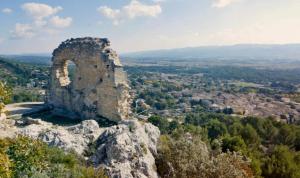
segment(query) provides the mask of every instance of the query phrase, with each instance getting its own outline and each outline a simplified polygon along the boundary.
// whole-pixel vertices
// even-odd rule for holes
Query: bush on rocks
[[[0,177],[7,178],[13,177],[52,178],[106,178],[104,171],[101,169],[97,170],[87,165],[83,158],[72,152],[65,152],[59,148],[46,146],[46,144],[38,140],[34,140],[23,136],[19,136],[15,139],[0,139]]]

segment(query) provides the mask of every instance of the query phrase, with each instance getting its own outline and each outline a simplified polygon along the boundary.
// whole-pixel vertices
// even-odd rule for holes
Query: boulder
[[[144,178],[154,178],[158,177],[156,170],[155,159],[154,157],[157,153],[156,147],[160,133],[159,129],[151,124],[147,123],[141,123],[136,120],[130,121],[125,121],[115,126],[109,128],[104,131],[96,141],[97,148],[95,154],[91,156],[90,161],[96,166],[104,167],[110,177],[129,178],[133,177]]]
[[[93,120],[86,120],[74,126],[67,127],[59,126],[39,120],[37,123],[31,122],[33,124],[18,129],[18,134],[28,136],[35,139],[39,139],[51,146],[56,146],[65,150],[75,150],[78,154],[82,155],[88,148],[89,144],[93,142],[99,136],[103,129],[100,129],[98,123]]]
[[[6,120],[6,114],[4,113],[0,113],[0,121]]]

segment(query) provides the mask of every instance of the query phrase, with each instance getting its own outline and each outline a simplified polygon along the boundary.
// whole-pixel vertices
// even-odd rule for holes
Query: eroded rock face
[[[104,168],[109,177],[118,178],[157,178],[158,176],[156,171],[155,158],[157,151],[156,147],[160,134],[160,132],[158,128],[149,123],[140,122],[134,119],[130,120],[122,121],[117,125],[106,128],[100,128],[95,120],[87,120],[83,121],[79,124],[72,126],[57,126],[47,122],[37,119],[27,118],[24,122],[29,125],[16,128],[15,135],[24,135],[35,139],[39,139],[51,146],[56,146],[65,150],[69,150],[71,149],[84,156],[96,167],[100,167]],[[92,144],[94,148],[90,148]]]
[[[51,146],[55,146],[61,148],[65,150],[75,150],[78,154],[83,155],[85,151],[89,149],[88,146],[98,138],[99,136],[105,129],[99,127],[98,123],[94,120],[87,120],[83,121],[79,124],[72,126],[65,127],[54,125],[51,123],[45,122],[39,119],[35,119],[27,118],[24,124],[28,124],[27,126],[23,126],[17,129],[16,135],[22,135],[27,136],[31,138],[41,140]]]
[[[6,114],[5,113],[1,113],[0,111],[0,121],[7,119],[6,118]]]
[[[160,133],[159,129],[151,124],[138,122],[137,120],[131,120],[129,121],[125,121],[119,125],[113,126],[105,130],[96,141],[97,147],[96,151],[94,155],[90,157],[90,160],[94,165],[104,167],[109,177],[124,178],[157,178],[158,176],[156,169],[155,160],[154,156],[158,153],[156,147]]]
[[[47,103],[53,107],[56,113],[60,113],[72,117],[79,117],[83,119],[91,118],[95,119],[99,116],[107,118],[113,121],[119,121],[128,118],[128,114],[130,113],[130,107],[129,102],[130,98],[128,90],[129,88],[126,74],[123,70],[122,66],[116,52],[110,48],[110,43],[107,39],[95,38],[88,38],[83,38],[71,39],[61,43],[59,47],[54,50],[52,59],[53,65],[51,69],[51,74],[47,99]],[[68,61],[72,61],[76,66],[74,80],[72,82],[68,76]]]

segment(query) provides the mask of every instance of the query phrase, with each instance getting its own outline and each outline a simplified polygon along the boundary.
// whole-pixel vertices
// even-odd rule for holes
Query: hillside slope
[[[23,86],[31,80],[29,79],[36,78],[40,80],[45,80],[46,75],[41,72],[47,71],[48,66],[44,65],[28,64],[20,62],[12,61],[11,60],[6,58],[0,57],[0,80],[4,81],[10,85],[13,86],[19,85]]]

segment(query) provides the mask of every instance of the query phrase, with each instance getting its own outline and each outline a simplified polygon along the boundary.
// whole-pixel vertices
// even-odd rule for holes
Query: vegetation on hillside
[[[272,178],[276,177],[281,178],[295,178],[300,177],[300,126],[286,124],[273,121],[269,118],[263,118],[249,117],[242,119],[222,114],[208,113],[199,113],[187,114],[183,124],[175,120],[170,122],[165,118],[157,116],[150,117],[149,121],[160,128],[163,134],[162,138],[168,138],[161,142],[159,153],[167,162],[170,167],[166,167],[159,162],[158,167],[163,166],[163,169],[158,169],[163,176],[165,172],[176,171],[172,177],[192,177],[197,174],[202,175],[203,169],[201,166],[201,156],[191,156],[192,152],[198,153],[195,144],[199,138],[207,143],[209,147],[214,159],[217,159],[220,154],[229,154],[227,159],[234,159],[229,155],[238,152],[251,160],[251,172],[257,177],[261,177]],[[238,164],[235,169],[242,168],[246,168],[246,170],[242,169],[242,171],[249,172],[245,163],[240,160],[233,160],[230,164]],[[188,172],[184,172],[182,168],[178,168],[178,161],[183,162],[186,160],[189,168]],[[181,139],[171,139],[176,135],[180,137],[189,133],[192,141],[185,141]],[[229,161],[225,159],[219,159],[220,163],[226,165],[223,161]],[[175,149],[165,149],[173,145]],[[215,167],[215,171],[222,169]],[[232,177],[225,174],[224,177]],[[221,168],[223,169],[230,170],[230,168]]]
[[[240,177],[295,178],[300,177],[300,126],[287,124],[274,121],[270,118],[247,117],[243,119],[229,115],[233,113],[232,109],[222,110],[225,114],[209,112],[199,101],[191,100],[192,110],[182,113],[184,119],[179,117],[169,118],[154,115],[147,120],[159,127],[162,134],[158,147],[157,168],[159,173],[162,177],[187,178],[200,177]],[[208,67],[148,66],[144,67],[139,66],[135,67],[126,67],[131,79],[131,85],[137,92],[137,99],[143,99],[150,108],[160,111],[166,110],[168,111],[178,109],[178,104],[190,102],[185,99],[193,97],[193,93],[186,93],[181,91],[186,90],[199,89],[199,83],[204,86],[200,89],[209,92],[214,91],[233,93],[260,93],[275,97],[282,94],[294,101],[299,102],[297,86],[299,90],[300,76],[299,70],[260,69],[245,67],[230,67],[226,66]],[[0,140],[0,177],[95,177],[98,172],[88,166],[80,157],[73,153],[66,153],[59,149],[50,147],[40,142],[20,137],[15,140],[7,139]],[[38,82],[48,80],[49,66],[27,64],[8,61],[0,58],[0,78],[7,84],[0,83],[0,101],[4,103],[15,102],[36,101],[43,100],[37,93],[42,88]],[[160,73],[177,74],[189,77],[193,74],[199,74],[199,82],[191,83],[185,82],[181,85],[163,80]],[[135,107],[136,113],[148,114],[147,108]],[[70,66],[69,78],[74,77],[74,67]],[[179,99],[170,93],[181,92],[183,97]],[[149,79],[153,73],[160,74],[151,81]],[[251,83],[260,84],[265,87],[256,86]],[[219,86],[223,90],[216,90]],[[11,97],[12,87],[14,93]],[[233,84],[232,81],[239,81]],[[174,77],[170,75],[168,79]]]
[[[6,81],[7,84],[11,86],[18,86],[16,85],[25,86],[27,82],[28,83],[30,78],[32,78],[31,73],[35,68],[39,68],[38,66],[27,64],[19,63],[6,60],[8,59],[2,58],[0,56],[0,66],[2,70],[0,70],[0,74],[1,80]]]
[[[10,102],[19,102],[38,101],[42,101],[44,97],[41,97],[40,90],[44,89],[48,80],[49,67],[45,65],[41,65],[24,63],[14,61],[4,58],[0,58],[0,77],[1,81],[5,82],[6,85],[13,89],[13,94]]]
[[[103,169],[96,169],[87,165],[85,160],[77,155],[73,152],[66,152],[58,148],[48,146],[44,143],[40,141],[31,139],[21,136],[20,136],[15,139],[0,139],[0,178],[24,178],[28,177],[33,178],[106,178]]]
[[[161,136],[158,151],[158,157],[156,162],[159,173],[161,177],[166,178],[199,178],[197,177],[214,178],[220,177],[227,178],[252,177],[254,176],[250,167],[250,162],[237,153],[225,152],[227,153],[209,153],[205,144],[201,139],[200,135],[197,134],[191,130],[188,132],[181,127],[174,132],[170,135],[165,135]]]

